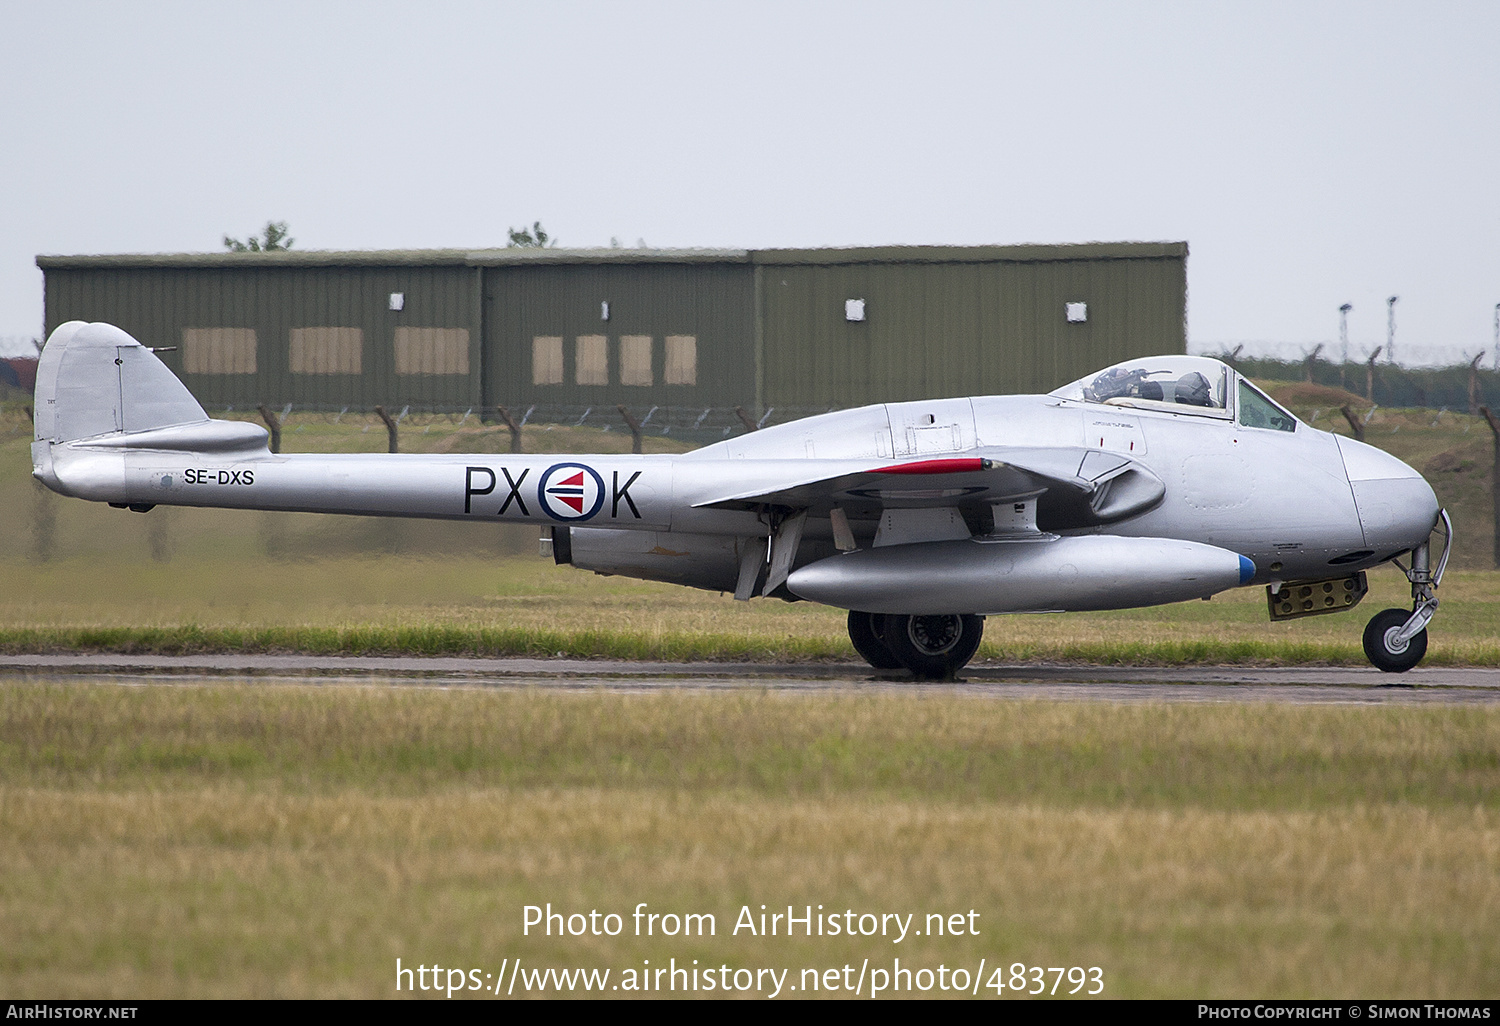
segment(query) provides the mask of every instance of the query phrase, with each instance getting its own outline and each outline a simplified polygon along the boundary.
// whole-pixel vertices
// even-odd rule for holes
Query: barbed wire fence
[[[835,405],[770,407],[758,418],[742,407],[673,407],[600,403],[596,405],[534,404],[499,405],[491,407],[380,403],[401,438],[410,430],[428,434],[435,428],[451,433],[515,435],[515,431],[581,428],[633,436],[666,438],[701,446],[766,427],[842,409]],[[209,409],[210,415],[258,421],[270,426],[272,419],[283,434],[295,434],[297,424],[337,425],[359,420],[362,433],[387,431],[375,406],[282,403],[279,408],[268,408],[270,419],[256,406],[231,404]]]
[[[480,435],[499,432],[511,435],[560,428],[587,428],[606,433],[626,433],[635,441],[664,437],[696,447],[764,428],[846,408],[838,404],[773,406],[760,413],[737,406],[627,405],[606,401],[593,405],[540,404],[513,402],[488,407],[408,403],[398,397],[382,404],[400,437],[414,431],[428,435],[435,430]],[[1478,354],[1456,351],[1454,361],[1437,366],[1376,364],[1371,368],[1355,351],[1348,362],[1323,359],[1316,349],[1289,343],[1236,343],[1232,346],[1196,345],[1190,347],[1195,354],[1224,358],[1253,379],[1303,381],[1339,388],[1383,408],[1421,408],[1475,413],[1477,406],[1500,407],[1500,373]],[[339,424],[350,418],[362,419],[361,433],[386,430],[377,419],[375,406],[267,402],[267,410],[293,435],[313,424]],[[0,436],[30,431],[31,395],[0,380]],[[221,404],[204,403],[210,415],[270,423],[257,409],[260,403]]]
[[[1299,341],[1252,339],[1235,339],[1227,341],[1190,341],[1186,347],[1189,354],[1219,358],[1238,349],[1244,359],[1291,363],[1299,362],[1318,345],[1324,346],[1324,351],[1333,355],[1329,361],[1337,366],[1342,355],[1341,347],[1336,339],[1323,338]],[[1408,370],[1441,369],[1467,365],[1477,351],[1462,346],[1403,342],[1399,364],[1391,364],[1383,351],[1378,364],[1383,367],[1393,366]],[[1375,349],[1384,347],[1384,340],[1366,343],[1355,341],[1349,345],[1347,362],[1351,365],[1362,364]],[[1485,361],[1493,370],[1500,368],[1491,358],[1496,354],[1490,352]],[[1493,347],[1481,343],[1478,348],[1488,350]]]

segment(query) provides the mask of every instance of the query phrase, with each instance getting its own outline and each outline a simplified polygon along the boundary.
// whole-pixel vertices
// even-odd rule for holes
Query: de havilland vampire
[[[1202,598],[1242,585],[1265,584],[1273,621],[1353,608],[1366,592],[1365,570],[1393,561],[1411,580],[1413,607],[1379,612],[1364,630],[1364,650],[1379,669],[1404,672],[1423,658],[1452,530],[1427,481],[1404,463],[1374,447],[1303,424],[1228,366],[1212,359],[1177,355],[1130,360],[1042,395],[992,396],[891,403],[809,417],[675,455],[272,454],[263,427],[212,418],[151,350],[108,323],[68,322],[53,331],[40,357],[36,387],[34,475],[56,492],[143,512],[160,504],[536,524],[550,530],[555,560],[576,567],[712,590],[819,602],[848,610],[850,640],[870,664],[927,678],[951,676],[973,657],[988,614],[1128,608]],[[1445,533],[1442,558],[1433,565],[1429,540],[1440,523]]]

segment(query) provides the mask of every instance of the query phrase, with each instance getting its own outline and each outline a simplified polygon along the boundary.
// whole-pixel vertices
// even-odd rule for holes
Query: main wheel
[[[983,634],[983,618],[970,614],[947,614],[943,615],[885,615],[882,620],[883,639],[893,656],[919,679],[950,679],[967,664],[977,649]]]
[[[874,668],[885,670],[901,669],[903,665],[892,653],[882,637],[882,615],[852,610],[848,614],[848,631],[851,642],[861,657]]]
[[[1370,620],[1363,634],[1363,644],[1364,650],[1371,663],[1381,671],[1395,673],[1405,672],[1418,664],[1424,656],[1427,648],[1427,632],[1425,628],[1399,648],[1393,646],[1393,637],[1411,616],[1410,611],[1397,608],[1382,610]]]

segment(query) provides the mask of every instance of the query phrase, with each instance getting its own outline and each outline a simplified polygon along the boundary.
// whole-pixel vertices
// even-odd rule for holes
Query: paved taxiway
[[[253,681],[295,683],[577,688],[648,692],[671,689],[720,690],[752,688],[783,691],[950,692],[1005,699],[1066,699],[1092,701],[1259,701],[1293,703],[1425,704],[1500,704],[1500,668],[1420,668],[1397,676],[1362,667],[1194,667],[1158,668],[977,664],[967,667],[962,682],[918,684],[898,674],[875,674],[863,664],[660,663],[601,660],[505,658],[332,657],[267,655],[210,655],[176,656],[77,654],[0,656],[0,674],[11,679],[96,680],[105,677],[121,684]]]

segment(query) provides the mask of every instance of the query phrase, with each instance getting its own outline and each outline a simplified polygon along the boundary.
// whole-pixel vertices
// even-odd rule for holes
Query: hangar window
[[[577,336],[575,343],[575,363],[576,383],[580,385],[605,385],[609,384],[607,349],[607,337],[602,335]]]
[[[533,340],[533,354],[532,379],[534,385],[562,384],[564,379],[563,360],[563,338],[559,336],[535,336]]]
[[[183,371],[189,374],[255,374],[257,369],[257,335],[253,328],[184,328],[182,334]]]
[[[293,328],[290,333],[289,362],[291,372],[301,374],[360,374],[362,369],[363,329],[352,327],[323,327]]]
[[[665,383],[671,385],[697,385],[696,335],[668,335],[665,340]]]
[[[394,334],[395,367],[397,375],[452,375],[469,373],[469,333],[465,328],[397,327]]]
[[[1204,357],[1165,356],[1127,361],[1087,376],[1051,393],[1055,396],[1082,401],[1184,414],[1228,417],[1227,398],[1228,367],[1219,361]]]
[[[652,336],[634,335],[625,335],[620,338],[620,384],[628,386],[650,386],[654,384],[652,364]]]

